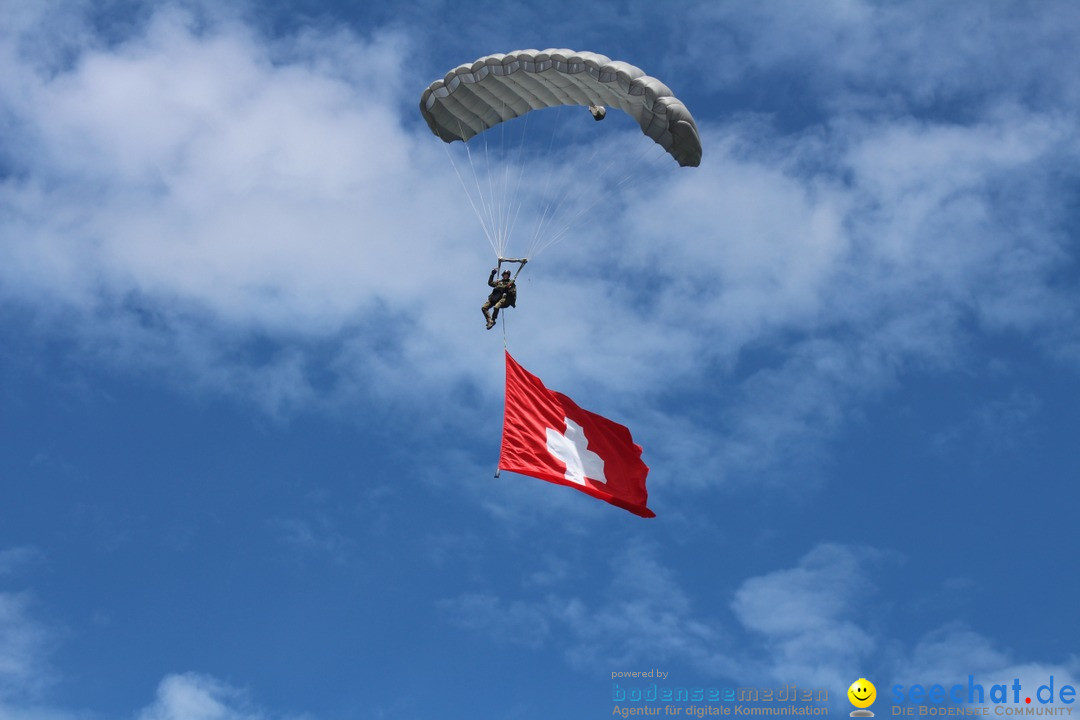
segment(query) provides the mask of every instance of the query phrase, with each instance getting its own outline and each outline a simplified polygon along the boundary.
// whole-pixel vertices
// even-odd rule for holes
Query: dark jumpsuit
[[[516,286],[515,281],[511,279],[505,280],[501,279],[496,282],[495,277],[497,270],[492,270],[489,276],[488,285],[494,289],[482,307],[482,311],[486,319],[492,322],[497,319],[500,308],[516,306]],[[490,316],[488,310],[494,308]]]

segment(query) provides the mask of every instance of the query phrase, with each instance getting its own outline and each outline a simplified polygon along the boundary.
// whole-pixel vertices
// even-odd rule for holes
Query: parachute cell
[[[698,166],[703,155],[696,123],[687,109],[662,82],[631,65],[599,54],[561,49],[542,50],[524,50],[486,56],[450,71],[443,79],[434,82],[421,94],[420,109],[432,132],[445,142],[464,141],[500,123],[538,109],[563,105],[602,106],[621,109],[636,120],[644,133],[658,143],[682,166]]]

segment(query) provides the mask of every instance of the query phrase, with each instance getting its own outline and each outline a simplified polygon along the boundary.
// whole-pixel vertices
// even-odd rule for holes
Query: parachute
[[[703,154],[695,121],[683,103],[676,98],[665,84],[634,66],[596,53],[556,49],[525,50],[489,55],[451,70],[443,79],[433,82],[421,95],[420,110],[432,132],[446,142],[464,141],[500,123],[538,109],[567,105],[618,107],[636,120],[643,132],[661,146],[682,166],[699,166]]]
[[[501,265],[505,261],[520,210],[537,219],[530,238],[516,254],[523,262],[565,236],[576,222],[604,200],[613,198],[616,190],[660,175],[675,162],[681,167],[697,167],[703,154],[697,126],[689,111],[664,83],[630,64],[595,53],[550,48],[493,54],[455,68],[428,86],[421,95],[419,108],[432,133],[446,143],[447,152],[467,197]],[[569,125],[576,137],[582,130],[576,121],[560,125],[557,112],[566,106],[585,106],[596,121],[603,120],[610,109],[623,110],[663,151],[651,161],[664,167],[641,167],[653,145],[645,143],[635,150],[600,138],[620,138],[617,130],[602,132],[586,147],[564,145],[561,128]],[[526,132],[534,111],[546,111],[533,123],[543,126],[547,108],[554,108],[554,128],[544,152],[524,152]],[[460,140],[468,162],[457,162],[449,147]],[[521,128],[521,145],[511,149],[509,137],[516,132],[510,125]],[[472,144],[467,141],[479,135],[483,142]],[[622,123],[608,119],[605,128]]]

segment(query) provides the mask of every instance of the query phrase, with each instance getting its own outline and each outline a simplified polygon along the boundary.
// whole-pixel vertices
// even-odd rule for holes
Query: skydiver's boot
[[[489,314],[486,307],[482,309],[486,322],[486,329],[491,329],[495,324],[495,322]]]

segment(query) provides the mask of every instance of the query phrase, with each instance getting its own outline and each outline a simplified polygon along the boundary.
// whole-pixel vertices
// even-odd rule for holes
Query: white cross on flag
[[[499,468],[572,487],[643,517],[656,517],[647,507],[646,477],[649,469],[641,460],[642,448],[634,442],[627,427],[582,409],[568,397],[545,387],[540,379],[524,369],[506,352],[506,399],[503,436]]]

